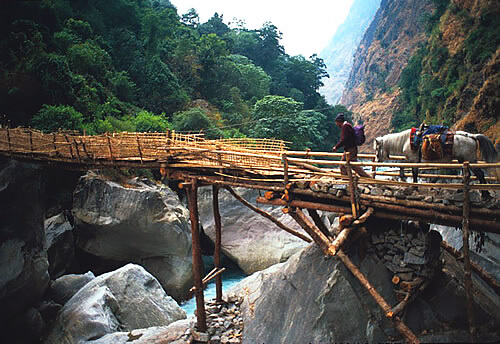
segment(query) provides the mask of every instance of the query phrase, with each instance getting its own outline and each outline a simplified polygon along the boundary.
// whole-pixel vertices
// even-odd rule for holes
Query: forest
[[[61,129],[75,130],[88,134],[127,131],[153,132],[171,129],[180,132],[203,131],[207,138],[250,137],[273,138],[291,141],[290,148],[329,151],[340,134],[333,121],[338,112],[350,113],[342,105],[330,106],[318,92],[323,78],[328,77],[324,61],[316,55],[308,57],[287,55],[280,41],[282,34],[270,21],[258,29],[247,29],[243,20],[227,24],[222,15],[215,13],[207,22],[201,23],[195,8],[182,15],[168,0],[118,0],[108,1],[60,0],[2,2],[0,6],[0,100],[0,124],[4,126],[28,126],[49,132]]]

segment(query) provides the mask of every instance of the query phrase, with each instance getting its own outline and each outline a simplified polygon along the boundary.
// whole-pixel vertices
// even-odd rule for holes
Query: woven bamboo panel
[[[202,134],[181,134],[171,131],[164,133],[129,133],[129,132],[89,136],[67,131],[47,134],[36,130],[24,128],[16,128],[12,129],[0,128],[0,154],[32,157],[41,160],[61,161],[88,164],[100,160],[112,161],[118,163],[122,161],[167,161],[176,163],[190,164],[194,166],[242,168],[282,166],[280,159],[272,158],[280,156],[286,149],[287,143],[279,140],[261,139],[235,139],[205,140]]]

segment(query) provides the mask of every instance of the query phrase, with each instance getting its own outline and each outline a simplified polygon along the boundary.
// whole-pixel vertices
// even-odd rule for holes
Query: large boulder
[[[388,342],[400,337],[373,299],[338,258],[325,257],[320,249],[313,244],[290,258],[287,262],[256,273],[242,281],[228,292],[228,298],[242,298],[241,311],[244,322],[243,343],[263,342],[267,344],[280,343]],[[412,331],[425,342],[448,341],[468,342],[467,325],[466,299],[463,284],[463,268],[446,252],[442,252],[444,268],[432,281],[425,291],[417,296],[405,309],[403,320]],[[499,300],[495,293],[474,275],[474,312],[479,330],[477,339],[481,341],[497,341],[500,337],[500,318],[498,314]],[[356,264],[375,288],[392,307],[397,304],[391,280],[392,274],[373,254],[367,254],[362,261],[354,248],[350,253],[352,261]]]
[[[47,255],[44,249],[44,224],[45,206],[44,200],[45,186],[43,169],[36,165],[20,163],[14,160],[6,160],[2,158],[0,162],[0,310],[0,320],[3,324],[17,315],[23,314],[40,299],[48,286],[49,280]]]
[[[241,308],[244,322],[243,343],[324,343],[347,342],[367,342],[367,329],[376,328],[372,320],[385,321],[382,313],[374,302],[337,258],[325,258],[321,251],[312,243],[311,245],[291,257],[287,262],[257,273],[244,280],[227,293],[243,296]],[[384,266],[367,257],[363,261],[361,269],[387,301],[394,303],[394,297],[388,272]],[[377,333],[381,331],[371,331]]]
[[[243,271],[248,274],[267,268],[274,264],[286,261],[292,255],[307,244],[303,240],[288,233],[281,229],[269,220],[254,212],[235,199],[228,191],[221,189],[219,193],[219,205],[222,222],[222,252],[238,264]],[[200,188],[199,200],[200,220],[205,233],[215,243],[215,229],[212,202],[212,188]],[[269,213],[284,224],[297,231],[304,233],[289,215],[285,215],[279,207],[266,206],[261,204],[257,205],[255,201],[259,194],[259,190],[237,188],[234,190],[247,201]]]
[[[55,279],[63,275],[73,262],[75,254],[75,248],[73,230],[73,226],[69,220],[67,213],[62,212],[45,220],[45,231],[46,235],[45,248],[48,254],[49,266],[49,272],[51,279]]]
[[[101,258],[122,262],[132,262],[140,264],[156,276],[169,295],[179,300],[185,297],[192,283],[191,244],[191,233],[188,224],[188,211],[180,202],[177,195],[169,188],[143,180],[134,179],[127,181],[126,186],[105,179],[93,174],[88,174],[80,179],[74,194],[74,202],[73,213],[75,221],[77,245],[86,252]]]
[[[167,326],[163,326],[153,327],[126,332],[117,332],[109,334],[89,343],[96,344],[181,344],[190,343],[189,339],[191,331],[190,329],[196,325],[193,317],[186,319],[177,321]]]
[[[157,280],[142,267],[134,264],[129,264],[117,270],[99,276],[88,283],[75,294],[64,306],[58,316],[54,327],[44,343],[70,344],[96,340],[110,333],[159,326],[166,326],[178,320],[186,318],[186,314],[171,297],[166,294]]]
[[[50,282],[49,294],[52,299],[59,304],[63,305],[75,294],[84,286],[95,278],[94,274],[90,271],[85,274],[73,274],[65,275],[55,280]]]

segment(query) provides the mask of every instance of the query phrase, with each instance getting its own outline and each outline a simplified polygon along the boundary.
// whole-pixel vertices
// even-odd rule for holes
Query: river
[[[239,282],[247,276],[237,265],[231,262],[227,259],[224,259],[222,265],[227,268],[222,274],[223,294],[233,286]],[[194,296],[188,300],[183,302],[180,306],[186,313],[188,317],[193,315],[196,308],[196,301]],[[206,289],[204,291],[204,297],[206,301],[213,299],[216,297],[215,279],[212,279],[207,285]],[[212,270],[214,266],[213,261],[213,257],[209,256],[203,256],[203,261],[206,273]]]

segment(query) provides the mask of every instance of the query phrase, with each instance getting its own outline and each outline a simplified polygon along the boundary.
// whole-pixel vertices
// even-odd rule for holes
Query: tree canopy
[[[19,1],[0,4],[0,97],[5,115],[4,124],[12,126],[34,126],[43,130],[71,129],[97,133],[122,130],[159,131],[171,128],[181,131],[201,130],[213,137],[246,136],[282,138],[293,142],[295,148],[329,149],[338,137],[330,114],[338,110],[328,104],[317,91],[327,75],[324,63],[319,57],[288,56],[280,42],[282,35],[278,28],[269,21],[258,29],[247,29],[241,21],[235,29],[225,22],[223,16],[216,12],[208,21],[201,23],[195,8],[182,15],[168,0],[142,1],[123,0],[101,1],[46,0],[33,2]],[[209,105],[200,107],[200,101]]]

